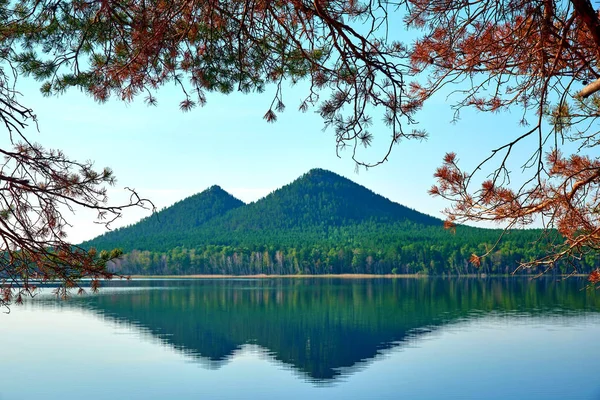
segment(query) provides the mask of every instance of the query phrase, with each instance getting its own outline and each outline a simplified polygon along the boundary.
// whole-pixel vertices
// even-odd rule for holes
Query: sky
[[[443,219],[442,209],[450,205],[442,199],[429,196],[426,191],[435,183],[433,175],[447,151],[456,151],[465,169],[473,168],[496,147],[523,133],[523,128],[518,125],[519,113],[485,114],[465,109],[458,124],[451,124],[453,112],[445,95],[441,94],[433,98],[417,116],[418,128],[427,130],[431,137],[425,142],[402,142],[394,148],[388,163],[357,173],[349,154],[336,155],[335,136],[332,130],[323,130],[323,121],[313,108],[304,113],[297,111],[300,101],[307,93],[306,83],[285,89],[284,98],[287,107],[275,123],[268,123],[262,118],[272,100],[272,87],[261,94],[207,94],[208,105],[185,113],[178,108],[183,95],[175,86],[166,86],[157,91],[158,106],[147,106],[140,97],[129,104],[113,98],[102,105],[75,89],[56,97],[45,98],[39,92],[40,83],[21,76],[17,85],[22,94],[21,103],[33,109],[38,118],[39,133],[32,125],[26,132],[28,139],[49,148],[62,149],[68,157],[78,160],[93,160],[98,168],[107,166],[114,170],[118,183],[109,190],[109,204],[121,204],[127,201],[126,187],[134,188],[141,196],[151,199],[158,210],[216,184],[244,202],[255,201],[304,174],[313,168],[327,169],[346,177],[393,201]],[[106,228],[94,223],[94,214],[79,210],[73,215],[67,215],[67,220],[74,226],[67,230],[69,240],[78,243],[104,233]],[[374,128],[374,147],[364,153],[367,159],[380,159],[391,133],[379,123]],[[148,210],[128,209],[122,218],[113,224],[113,228],[129,225],[150,214]],[[530,155],[531,148],[526,143],[515,151],[517,159]]]

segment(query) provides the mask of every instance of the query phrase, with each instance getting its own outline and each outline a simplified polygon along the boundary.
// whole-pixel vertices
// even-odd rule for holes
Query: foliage
[[[118,217],[122,207],[106,207],[102,186],[111,182],[110,174],[93,172],[90,164],[73,162],[60,153],[44,151],[21,135],[26,124],[36,120],[32,111],[18,102],[15,77],[28,74],[41,81],[41,91],[50,96],[76,86],[102,102],[113,96],[127,101],[144,94],[148,104],[156,104],[154,89],[169,82],[181,86],[183,112],[206,102],[206,92],[261,92],[271,83],[277,90],[264,118],[273,123],[286,106],[283,101],[283,81],[310,81],[309,91],[298,107],[303,111],[315,106],[327,126],[334,129],[338,151],[349,146],[356,165],[373,166],[386,161],[394,144],[404,139],[425,138],[426,132],[408,129],[422,105],[450,84],[460,83],[453,96],[456,113],[468,106],[489,113],[518,108],[526,130],[495,150],[483,163],[498,159],[497,167],[478,189],[476,174],[460,170],[456,157],[449,155],[436,175],[440,183],[431,192],[452,200],[447,227],[456,222],[487,219],[505,222],[510,228],[540,220],[549,228],[556,227],[561,233],[548,255],[524,263],[552,267],[561,259],[577,264],[596,254],[600,237],[598,161],[593,152],[598,142],[596,123],[599,105],[600,18],[589,0],[515,0],[460,2],[447,0],[355,1],[289,1],[237,0],[227,1],[153,0],[1,0],[0,5],[0,118],[16,148],[2,153],[7,157],[0,176],[1,190],[10,194],[0,212],[12,222],[0,232],[6,257],[1,280],[15,284],[41,273],[42,279],[59,278],[69,282],[58,263],[41,264],[37,259],[53,260],[51,253],[82,272],[94,259],[78,260],[84,254],[70,249],[62,233],[65,223],[57,203],[76,204]],[[512,150],[530,136],[538,141],[526,166],[531,172],[529,181],[519,187],[510,189],[507,162]],[[375,139],[372,129],[373,120],[383,120],[390,130],[389,147],[379,160],[365,161],[358,150],[361,144],[369,146]],[[397,24],[401,13],[407,27],[421,32],[414,43],[396,43],[387,37],[388,24]],[[581,154],[562,155],[559,146],[575,140]],[[129,206],[143,204],[135,193]],[[19,269],[12,268],[13,258],[22,258]],[[48,266],[57,273],[43,275]],[[490,248],[478,254],[492,254]]]
[[[264,117],[267,122],[274,122],[286,106],[283,100],[283,82],[310,80],[310,90],[297,107],[303,112],[313,105],[336,133],[338,148],[371,143],[372,110],[392,129],[391,144],[403,138],[423,138],[422,132],[403,129],[403,123],[410,123],[416,107],[407,97],[402,69],[394,60],[406,56],[406,48],[398,43],[388,43],[380,37],[387,22],[389,4],[350,1],[290,1],[238,0],[226,1],[152,0],[88,1],[20,0],[15,8],[20,11],[13,17],[23,23],[14,34],[25,50],[15,54],[15,60],[24,72],[42,81],[42,92],[48,95],[59,93],[70,87],[79,87],[101,102],[113,96],[129,101],[142,94],[149,105],[157,104],[154,89],[166,83],[174,83],[182,89],[181,110],[186,111],[205,104],[207,92],[262,92],[269,83],[276,86],[274,98]],[[354,28],[363,24],[371,25],[366,33]]]
[[[56,294],[63,297],[68,294],[69,289],[78,288],[82,290],[78,282],[83,278],[92,279],[92,290],[96,290],[100,279],[109,279],[114,275],[106,269],[106,262],[121,255],[117,250],[98,253],[94,250],[88,251],[67,242],[65,228],[69,225],[62,214],[66,210],[72,211],[77,207],[97,210],[99,222],[107,225],[119,217],[123,208],[138,205],[143,206],[144,201],[133,191],[131,203],[121,206],[106,205],[106,189],[103,185],[115,183],[110,169],[95,171],[91,162],[82,163],[70,160],[61,151],[45,150],[37,144],[18,143],[12,151],[0,149],[5,161],[0,165],[0,306],[6,306],[13,302],[22,303],[24,295],[34,295],[39,284],[49,281],[59,281],[62,285],[56,290]]]
[[[510,1],[465,3],[448,1],[414,0],[406,18],[408,25],[421,28],[424,33],[411,50],[411,64],[415,71],[428,76],[425,84],[413,84],[412,91],[424,101],[445,84],[468,81],[454,106],[458,114],[463,107],[472,107],[484,112],[496,112],[517,107],[522,113],[522,124],[527,127],[507,143],[496,150],[470,173],[460,168],[455,153],[449,153],[435,175],[439,182],[430,191],[453,202],[446,211],[450,222],[489,220],[503,222],[510,228],[529,224],[536,220],[545,226],[557,228],[561,235],[560,240],[551,245],[547,254],[523,266],[541,265],[551,269],[558,260],[577,262],[589,255],[597,254],[600,244],[600,218],[598,213],[600,182],[600,165],[594,151],[598,141],[597,125],[600,82],[598,59],[600,55],[600,17],[589,0],[551,1]],[[521,186],[511,187],[509,160],[512,151],[529,137],[537,141],[531,157],[522,167],[529,173]],[[492,160],[498,160],[497,168],[487,178],[476,175],[482,166]],[[575,141],[576,154],[565,154],[560,150]]]
[[[526,129],[493,152],[483,163],[499,158],[499,165],[478,190],[471,189],[479,179],[453,165],[458,175],[445,175],[446,165],[436,174],[440,182],[431,192],[451,200],[448,226],[457,221],[485,220],[504,221],[510,229],[537,220],[560,230],[564,241],[555,244],[548,256],[531,262],[551,267],[560,259],[576,261],[596,250],[599,238],[597,157],[590,155],[562,156],[559,147],[566,141],[578,141],[580,152],[592,151],[598,142],[595,122],[598,115],[600,76],[597,66],[600,53],[600,19],[589,0],[556,1],[552,0],[520,0],[457,2],[448,0],[362,1],[269,2],[261,0],[192,2],[185,0],[167,2],[139,0],[56,3],[21,0],[16,15],[35,16],[35,29],[16,29],[14,38],[25,45],[26,51],[16,53],[14,58],[23,71],[43,81],[43,91],[51,95],[71,86],[80,87],[101,102],[113,94],[125,100],[146,92],[149,105],[157,103],[152,90],[169,81],[181,86],[183,111],[206,102],[206,92],[261,91],[270,83],[278,88],[264,119],[272,123],[284,108],[282,82],[310,80],[310,90],[298,108],[304,111],[313,105],[335,133],[338,151],[349,146],[356,165],[373,166],[385,161],[394,144],[405,138],[425,138],[426,132],[407,129],[424,103],[449,84],[460,84],[452,96],[456,117],[465,106],[489,113],[518,108]],[[512,150],[530,136],[537,136],[537,145],[525,167],[533,172],[524,185],[509,189],[510,175],[507,161]],[[373,114],[391,128],[389,149],[379,160],[365,161],[360,157],[359,144],[371,145]],[[387,36],[388,24],[396,24],[402,15],[407,28],[420,32],[414,43],[395,42]]]

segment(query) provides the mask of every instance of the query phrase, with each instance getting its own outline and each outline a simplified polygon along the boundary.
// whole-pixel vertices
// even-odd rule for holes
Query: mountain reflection
[[[272,357],[288,365],[315,381],[328,381],[362,366],[386,350],[407,344],[416,337],[445,325],[480,317],[486,314],[539,316],[576,315],[600,310],[600,295],[593,291],[580,289],[586,284],[577,278],[559,282],[549,280],[493,279],[383,279],[377,280],[303,279],[137,281],[126,283],[115,282],[98,295],[74,299],[64,304],[70,307],[82,307],[101,314],[110,319],[137,326],[162,342],[183,352],[209,367],[218,367],[231,358],[236,351],[249,344],[261,346]],[[113,286],[129,285],[119,290]]]

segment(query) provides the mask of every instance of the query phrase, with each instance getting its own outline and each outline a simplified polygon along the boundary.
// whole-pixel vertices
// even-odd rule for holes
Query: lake
[[[600,399],[600,344],[600,291],[585,290],[585,280],[573,278],[561,282],[548,279],[366,279],[297,279],[142,280],[109,282],[98,294],[58,301],[45,293],[0,316],[0,400],[35,398],[49,399],[406,399]]]

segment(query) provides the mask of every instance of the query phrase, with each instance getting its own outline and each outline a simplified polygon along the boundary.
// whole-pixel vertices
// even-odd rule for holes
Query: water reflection
[[[216,369],[227,363],[237,354],[250,351],[263,357],[275,359],[301,374],[304,378],[320,384],[337,380],[367,366],[390,350],[414,346],[421,338],[430,336],[442,327],[460,328],[464,323],[483,318],[508,318],[531,324],[547,323],[548,318],[556,319],[554,323],[565,324],[600,310],[600,295],[593,291],[582,291],[583,281],[574,279],[563,282],[547,280],[528,281],[520,279],[444,279],[352,280],[330,279],[276,279],[272,280],[207,280],[114,282],[97,295],[73,299],[65,303],[43,302],[45,306],[74,307],[98,314],[111,321],[135,327],[143,336],[178,350],[207,368]]]

